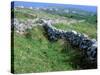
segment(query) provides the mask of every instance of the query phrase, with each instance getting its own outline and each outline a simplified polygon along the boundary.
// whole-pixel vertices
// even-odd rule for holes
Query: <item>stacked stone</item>
[[[47,33],[48,37],[50,41],[57,41],[58,39],[62,39],[63,38],[68,41],[69,41],[72,46],[77,47],[81,50],[83,51],[83,56],[85,56],[88,61],[91,61],[91,63],[96,63],[97,61],[97,41],[94,39],[90,39],[87,35],[79,33],[75,31],[66,31],[58,29],[56,29],[56,28],[52,26],[50,21],[44,21],[43,19],[44,25],[43,23],[44,28]]]
[[[52,20],[38,19],[37,19],[33,21],[30,21],[32,20],[26,21],[24,24],[23,22],[16,19],[13,19],[12,22],[12,28],[13,26],[16,30],[16,32],[22,33],[20,32],[25,32],[25,30],[29,28],[29,29],[33,27],[31,26],[35,26],[34,23],[38,23],[42,25],[43,25],[44,28],[47,33],[48,37],[49,40],[52,41],[57,41],[59,39],[65,39],[65,40],[70,42],[70,44],[74,47],[76,47],[83,51],[83,57],[84,55],[87,59],[88,60],[92,62],[90,63],[96,63],[97,61],[97,41],[94,39],[90,39],[87,35],[79,33],[73,30],[71,31],[66,31],[59,29],[56,28],[51,25],[52,24]],[[14,21],[14,25],[13,23]]]
[[[41,25],[41,23],[38,22],[39,20],[38,18],[35,19],[33,20],[32,19],[28,19],[25,21],[21,19],[18,20],[17,18],[15,18],[11,20],[11,28],[13,29],[14,28],[15,31],[18,33],[23,33],[26,32],[27,29],[32,29],[33,26]],[[38,23],[37,22],[38,22]]]
[[[32,27],[30,23],[31,22],[26,21],[28,22],[21,21],[23,20],[19,20],[15,18],[13,19],[12,20],[12,27],[14,27],[14,30],[19,33],[24,33],[26,29]]]

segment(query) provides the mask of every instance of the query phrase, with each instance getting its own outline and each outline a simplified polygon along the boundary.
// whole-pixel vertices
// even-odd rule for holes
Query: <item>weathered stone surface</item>
[[[22,33],[26,32],[27,29],[32,29],[33,26],[42,25],[43,22],[42,19],[37,18],[32,20],[33,19],[28,19],[26,20],[14,18],[14,19],[11,20],[11,28],[15,28],[13,29],[18,33]]]
[[[73,31],[66,31],[58,29],[57,29],[51,25],[50,21],[48,21],[46,22],[45,20],[44,24],[43,24],[46,31],[48,35],[48,37],[50,40],[51,41],[55,41],[59,39],[59,38],[62,39],[63,38],[67,40],[65,41],[69,41],[72,46],[77,47],[81,50],[82,50],[84,55],[82,56],[84,56],[91,62],[96,62],[97,60],[96,61],[97,57],[97,41],[94,39],[90,39],[86,34],[82,34],[72,30]]]

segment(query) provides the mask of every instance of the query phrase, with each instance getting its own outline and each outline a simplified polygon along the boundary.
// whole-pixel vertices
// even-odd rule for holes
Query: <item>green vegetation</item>
[[[72,48],[70,44],[66,41],[63,39],[61,39],[55,42],[51,42],[48,40],[44,30],[43,27],[39,26],[36,26],[31,29],[32,30],[28,29],[27,28],[27,32],[24,34],[19,34],[15,32],[14,33],[14,55],[12,53],[12,56],[14,56],[14,69],[14,73],[21,73],[38,72],[59,71],[74,70],[81,69],[83,68],[79,65],[83,65],[84,61],[82,64],[81,58],[82,59],[80,50],[76,48]],[[91,38],[97,38],[96,29],[97,31],[96,24],[91,22],[91,23],[86,20],[84,21],[86,22],[80,22],[67,25],[68,24],[63,23],[59,23],[55,25],[53,25],[57,28],[67,30],[72,29],[78,32],[87,34]],[[62,15],[52,14],[42,11],[38,10],[24,9],[24,8],[22,9],[18,8],[17,11],[14,11],[14,14],[17,19],[33,19],[39,17],[37,18],[42,18],[52,19],[56,19],[64,17],[64,16],[67,17],[66,20],[74,17],[72,16],[73,17]],[[94,16],[92,19],[90,16],[89,21],[91,21],[90,18],[93,20]],[[78,18],[80,17],[78,16],[77,16]],[[94,20],[96,20],[95,18]],[[74,18],[75,20],[75,17]],[[13,48],[12,49],[13,51]]]
[[[85,14],[85,15],[74,14],[70,13],[71,14],[60,14],[60,16],[65,16],[63,17],[71,18],[79,20],[84,19],[88,22],[92,24],[96,24],[97,22],[97,14],[89,15]]]
[[[97,28],[96,25],[91,24],[86,22],[79,22],[81,23],[77,23],[69,25],[63,24],[64,23],[54,25],[56,28],[66,30],[74,30],[80,33],[85,33],[86,34],[91,38],[95,38],[96,40],[97,36],[97,30],[96,32]]]
[[[26,18],[33,19],[37,17],[38,16],[31,14],[20,12],[15,12],[15,14],[14,14],[16,17],[17,18],[28,19]]]
[[[97,13],[89,12],[84,10],[73,8],[67,8],[67,12],[68,13],[64,12],[66,9],[66,8],[61,8],[60,11],[57,11],[53,9],[52,11],[50,10],[46,10],[44,11],[53,15],[57,15],[71,19],[81,20],[85,19],[87,23],[88,22],[92,24],[96,24],[97,22]]]
[[[71,61],[73,61],[78,57],[79,59],[80,53],[76,52],[75,49],[74,49],[68,44],[62,40],[60,40],[56,42],[52,42],[48,41],[48,39],[44,35],[44,31],[42,27],[38,26],[39,27],[35,27],[31,30],[28,30],[30,34],[31,31],[31,35],[28,35],[28,38],[27,35],[28,33],[24,34],[26,35],[22,35],[15,33],[14,36],[14,73],[20,73],[35,72],[39,72],[56,71],[62,71],[67,70],[80,69],[78,63],[76,66],[76,64]]]

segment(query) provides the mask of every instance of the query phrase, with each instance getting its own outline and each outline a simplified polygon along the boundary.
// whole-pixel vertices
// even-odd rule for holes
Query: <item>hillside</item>
[[[14,63],[12,63],[14,67],[14,73],[40,72],[60,71],[72,70],[87,69],[91,68],[91,69],[96,67],[90,66],[92,65],[84,61],[81,51],[77,48],[73,48],[69,43],[63,39],[57,40],[59,41],[53,42],[49,41],[41,23],[40,19],[48,19],[52,21],[54,27],[64,30],[74,30],[81,33],[85,33],[87,35],[91,38],[93,38],[97,39],[97,31],[96,22],[93,22],[87,21],[86,16],[83,18],[79,19],[80,17],[78,13],[78,20],[77,18],[72,16],[73,17],[65,16],[64,14],[54,13],[50,13],[50,11],[45,10],[45,11],[42,9],[37,9],[21,8],[17,7],[14,9],[12,9],[12,13],[14,13],[14,19],[13,17],[15,23],[14,30],[14,32],[12,28],[12,33],[14,33],[14,49],[12,48],[13,53],[14,51],[14,56],[13,54],[11,55],[15,57],[14,58]],[[92,17],[89,15],[91,19],[92,19]],[[53,10],[52,12],[54,12]],[[18,25],[17,23],[18,21]],[[94,19],[94,16],[93,18]]]

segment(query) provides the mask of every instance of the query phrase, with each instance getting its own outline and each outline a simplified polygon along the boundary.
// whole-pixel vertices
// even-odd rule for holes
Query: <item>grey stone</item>
[[[68,40],[72,46],[77,47],[82,50],[83,54],[83,57],[84,55],[87,59],[88,57],[88,60],[91,60],[89,61],[94,62],[94,59],[96,62],[97,56],[96,58],[97,54],[97,41],[94,39],[90,39],[86,34],[82,34],[75,31],[74,30],[70,31],[66,31],[54,28],[50,23],[51,22],[47,23],[49,22],[46,23],[45,21],[44,27],[47,32],[47,34],[50,36],[48,38],[53,41],[55,40],[55,41],[59,39],[60,37],[60,39],[65,38],[67,42]]]

